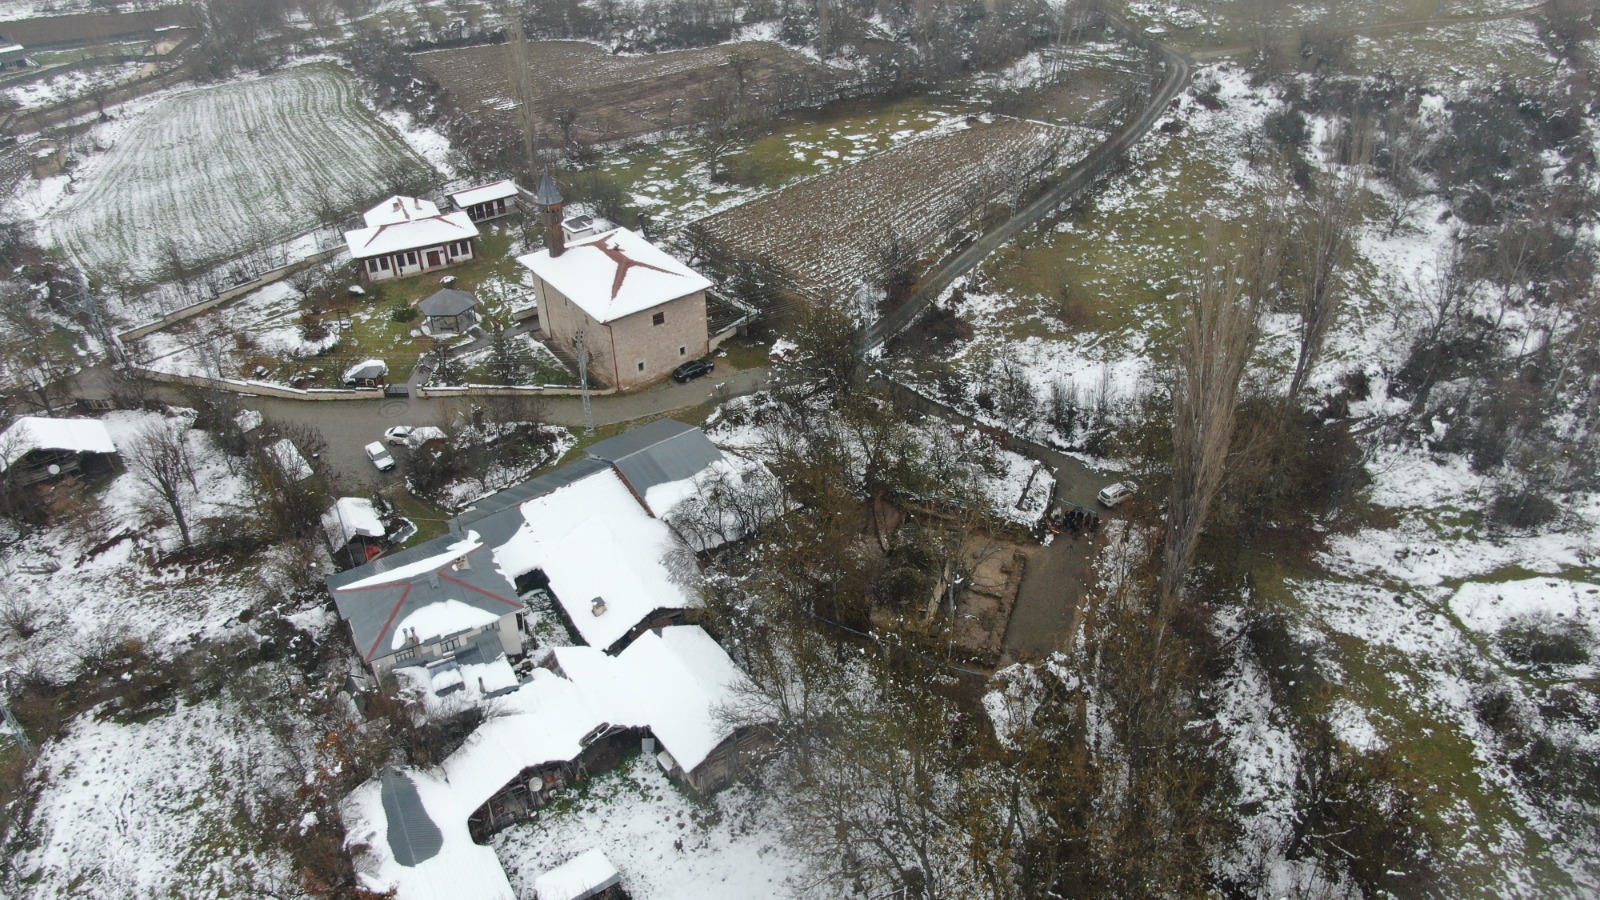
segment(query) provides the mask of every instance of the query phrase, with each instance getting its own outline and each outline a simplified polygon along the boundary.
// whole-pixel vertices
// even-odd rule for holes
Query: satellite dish
[[[47,468],[48,475],[55,476],[61,474],[61,467],[57,464],[50,464]]]

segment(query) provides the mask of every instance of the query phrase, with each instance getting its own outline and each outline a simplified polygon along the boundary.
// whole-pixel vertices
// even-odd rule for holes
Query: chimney
[[[597,617],[603,615],[606,611],[606,603],[602,597],[596,596],[591,602],[591,614]]]
[[[562,226],[564,200],[552,177],[547,172],[542,176],[534,198],[535,203],[541,207],[547,234],[548,249],[552,258],[561,256],[564,251],[564,232]]]

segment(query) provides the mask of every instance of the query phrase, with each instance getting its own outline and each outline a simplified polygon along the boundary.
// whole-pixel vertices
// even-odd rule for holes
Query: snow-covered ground
[[[130,79],[143,64],[137,58],[123,62],[111,63],[89,70],[72,70],[4,88],[3,94],[24,109],[34,108],[85,95],[90,90],[115,85]]]
[[[38,845],[9,860],[21,874],[35,880],[19,898],[77,897],[104,900],[159,896],[222,897],[257,879],[293,883],[285,860],[257,852],[248,821],[236,818],[253,803],[240,802],[260,779],[277,775],[280,761],[262,724],[221,699],[191,703],[178,702],[173,709],[147,721],[126,723],[101,718],[106,708],[81,714],[69,724],[62,737],[43,746],[34,776],[43,788],[32,819]]]
[[[496,836],[491,843],[521,896],[529,896],[536,877],[586,850],[600,848],[622,874],[624,887],[635,897],[653,900],[745,900],[756,897],[773,899],[806,897],[803,867],[782,837],[780,813],[772,800],[745,786],[736,786],[700,802],[691,799],[666,778],[652,758],[640,755],[627,767],[593,779],[574,801],[538,821],[514,827]]]
[[[153,524],[150,489],[125,468],[102,490],[88,496],[101,512],[88,525],[63,524],[29,536],[8,553],[6,602],[34,609],[38,631],[24,640],[11,629],[0,630],[0,654],[15,668],[36,668],[56,680],[70,680],[84,656],[103,651],[108,644],[126,640],[140,641],[153,655],[168,656],[202,640],[224,637],[240,627],[239,615],[262,604],[272,586],[261,577],[273,558],[270,552],[250,567],[215,562],[155,564],[155,559],[180,547],[178,527],[170,523]],[[206,434],[190,430],[186,438],[197,467],[191,510],[192,524],[198,533],[208,519],[226,519],[250,514],[248,487],[241,474],[231,471]],[[126,447],[142,429],[168,421],[159,413],[111,412],[103,419],[117,446]],[[186,418],[174,420],[187,428]]]
[[[1600,584],[1594,555],[1600,544],[1600,497],[1581,493],[1559,498],[1560,516],[1535,532],[1498,528],[1483,517],[1498,488],[1497,479],[1474,472],[1463,457],[1435,452],[1425,440],[1400,443],[1382,429],[1365,439],[1372,525],[1328,537],[1314,565],[1274,586],[1274,596],[1334,687],[1330,720],[1337,738],[1359,752],[1388,747],[1428,787],[1428,815],[1441,841],[1440,868],[1466,891],[1487,896],[1593,896],[1600,884],[1584,857],[1595,852],[1548,799],[1538,797],[1507,767],[1504,740],[1479,720],[1483,691],[1506,690],[1528,709],[1543,692],[1594,677],[1593,663],[1546,666],[1534,676],[1507,653],[1502,628],[1530,621],[1566,628],[1599,660]],[[1174,135],[1155,129],[1135,152],[1131,172],[1108,183],[1084,214],[1011,245],[946,297],[953,311],[974,325],[976,339],[958,346],[956,359],[975,392],[1006,357],[1020,364],[1041,400],[1059,382],[1085,407],[1124,403],[1160,379],[1178,320],[1177,299],[1206,216],[1236,223],[1266,174],[1248,164],[1266,118],[1282,104],[1270,89],[1252,87],[1241,70],[1222,67],[1204,70],[1170,117],[1181,125]],[[1372,383],[1370,399],[1351,404],[1353,417],[1376,422],[1407,413],[1408,402],[1389,397],[1389,374],[1399,370],[1422,323],[1406,294],[1439,277],[1438,263],[1461,227],[1438,200],[1427,200],[1392,232],[1380,211],[1393,199],[1382,181],[1372,183],[1374,218],[1360,226],[1347,299],[1309,390],[1332,395],[1347,372],[1363,371]],[[1221,714],[1245,802],[1253,803],[1239,847],[1218,865],[1231,872],[1262,871],[1272,894],[1296,895],[1316,885],[1317,872],[1283,857],[1299,762],[1287,717],[1275,704],[1260,665],[1246,652],[1221,683]],[[1248,377],[1257,388],[1281,386],[1292,359],[1294,322],[1277,314],[1265,321],[1260,363]],[[1077,308],[1029,287],[1049,279],[1016,279],[1018,267],[1056,265],[1064,247],[1068,259],[1055,283],[1104,302]],[[1549,726],[1592,754],[1600,740],[1557,723]],[[1242,610],[1224,609],[1216,626],[1230,638],[1242,628]],[[1448,97],[1434,92],[1422,100],[1424,115],[1444,116]],[[1315,137],[1308,151],[1314,166],[1328,166]],[[1040,415],[1036,434],[1060,439]],[[1328,123],[1312,118],[1313,132],[1325,135]],[[1212,84],[1217,103],[1199,101]]]

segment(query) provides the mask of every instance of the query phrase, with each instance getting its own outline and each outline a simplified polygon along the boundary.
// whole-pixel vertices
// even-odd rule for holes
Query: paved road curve
[[[1151,41],[1113,16],[1112,21],[1137,42],[1156,51],[1162,56],[1164,75],[1143,112],[1094,149],[1049,190],[1006,221],[942,264],[910,298],[867,328],[861,345],[869,350],[875,349],[907,327],[930,306],[953,281],[969,272],[1003,245],[1091,186],[1117,162],[1129,148],[1146,134],[1160,115],[1188,82],[1192,73],[1192,61],[1187,57]]]

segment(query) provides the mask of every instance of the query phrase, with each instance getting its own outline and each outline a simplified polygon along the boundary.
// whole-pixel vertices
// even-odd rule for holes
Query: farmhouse
[[[470,702],[496,696],[495,715],[436,771],[392,770],[354,792],[343,807],[350,846],[365,848],[361,869],[369,887],[406,900],[449,897],[511,898],[514,894],[492,850],[476,842],[540,809],[567,782],[616,765],[632,748],[646,747],[662,770],[696,790],[715,791],[730,780],[761,738],[759,732],[729,727],[718,712],[746,697],[744,676],[717,643],[697,625],[674,624],[694,601],[669,574],[665,558],[680,548],[667,520],[707,475],[733,465],[696,427],[662,420],[592,446],[583,459],[480,501],[451,522],[452,534],[328,578],[327,584],[363,658],[377,672],[391,671],[420,687],[429,710],[450,709],[443,701],[454,691]],[[505,657],[522,653],[519,617],[526,614],[520,596],[536,587],[551,591],[566,622],[587,645],[555,648],[545,666],[518,680]]]
[[[448,195],[453,206],[458,210],[465,212],[474,223],[505,217],[516,211],[515,200],[520,191],[513,181],[508,179],[455,192]]]
[[[607,385],[625,390],[659,381],[684,362],[705,355],[709,349],[705,293],[711,282],[641,237],[625,228],[616,228],[569,244],[562,218],[563,198],[547,174],[534,198],[543,210],[548,247],[517,260],[533,273],[542,336],[561,352],[577,355],[580,342],[590,376]]]
[[[364,214],[365,227],[344,233],[351,256],[361,264],[363,274],[370,280],[381,280],[418,274],[448,267],[475,258],[478,229],[466,212],[441,213],[431,201],[396,195],[380,203]]]
[[[616,650],[647,627],[675,622],[692,601],[670,576],[663,560],[678,545],[668,518],[706,474],[737,468],[697,428],[670,420],[661,420],[592,446],[583,459],[479,501],[450,523],[453,533],[328,577],[327,584],[364,660],[377,673],[447,660],[481,634],[497,634],[504,654],[521,654],[518,616],[525,610],[520,596],[537,587],[550,591],[573,630],[591,647]]]
[[[31,484],[63,475],[94,475],[110,471],[117,450],[104,424],[95,419],[68,418],[22,417],[0,434],[0,472],[14,484]]]
[[[585,647],[559,648],[560,673],[536,668],[527,682],[497,699],[496,714],[436,770],[390,770],[353,792],[342,807],[348,845],[361,850],[358,868],[369,890],[393,890],[397,900],[467,897],[508,899],[515,896],[492,849],[477,842],[545,805],[562,783],[598,769],[595,760],[607,755],[615,765],[618,743],[660,742],[659,762],[677,777],[714,789],[721,784],[750,739],[724,723],[718,711],[740,699],[746,680],[727,655],[698,625],[651,630],[616,657]]]

